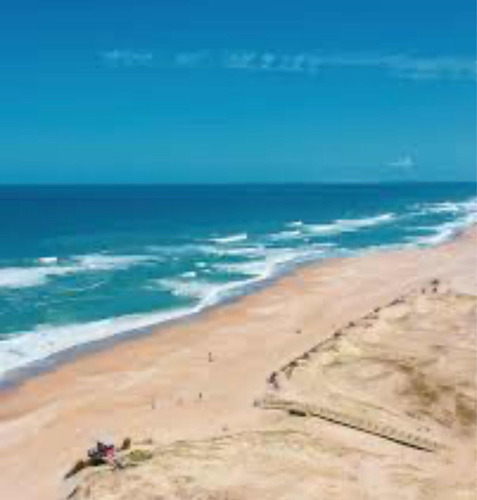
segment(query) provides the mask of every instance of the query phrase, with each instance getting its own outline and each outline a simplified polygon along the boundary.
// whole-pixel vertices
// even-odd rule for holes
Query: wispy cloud
[[[308,53],[286,54],[270,52],[244,51],[226,51],[221,54],[221,66],[227,69],[238,70],[248,70],[314,74],[319,70],[323,63],[323,59],[315,54]]]
[[[125,67],[140,66],[152,66],[154,59],[152,52],[146,51],[120,50],[115,49],[113,50],[105,51],[100,54],[105,63],[114,67],[127,66]]]
[[[303,74],[311,76],[330,68],[356,69],[357,68],[382,71],[390,77],[415,80],[475,80],[477,75],[476,61],[467,57],[417,57],[403,54],[385,55],[356,53],[346,54],[323,54],[319,52],[309,52],[287,53],[275,51],[241,50],[226,50],[222,51],[202,50],[184,51],[171,54],[163,54],[154,55],[149,51],[115,50],[100,53],[106,63],[115,66],[154,66],[190,69],[202,69],[206,68],[239,71],[270,72]]]
[[[399,157],[398,159],[387,164],[387,166],[398,169],[405,170],[411,170],[415,168],[416,167],[416,163],[414,159],[409,155],[404,155],[406,156]]]
[[[477,73],[477,68],[476,61],[469,58],[457,57],[435,57],[431,58],[417,57],[413,57],[405,55],[400,55],[396,56],[388,56],[377,58],[374,63],[376,67],[381,67],[389,71],[390,75],[395,77],[418,80],[428,79],[452,79],[456,80],[463,79],[471,79],[475,80]]]

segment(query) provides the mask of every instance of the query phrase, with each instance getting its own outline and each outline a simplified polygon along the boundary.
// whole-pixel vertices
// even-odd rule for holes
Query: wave
[[[77,256],[73,258],[73,262],[75,262],[77,272],[86,271],[104,271],[126,269],[136,265],[142,264],[153,260],[157,260],[159,258],[146,255],[119,255],[97,254],[86,254],[88,255]]]
[[[263,260],[257,261],[252,261],[236,263],[216,264],[212,267],[216,270],[221,271],[232,274],[237,274],[253,276],[261,276],[267,274],[267,262]]]
[[[272,241],[278,241],[295,240],[305,238],[308,236],[301,231],[299,230],[286,230],[273,234],[270,235],[269,238]]]
[[[227,244],[234,243],[247,240],[248,238],[248,234],[246,233],[239,233],[237,234],[233,234],[228,236],[222,237],[211,238],[210,241],[220,244]]]
[[[218,256],[227,257],[225,256],[242,257],[249,257],[260,256],[264,255],[268,251],[264,245],[256,245],[258,246],[234,247],[211,247],[207,253]]]
[[[460,202],[455,202],[447,201],[431,203],[423,203],[412,206],[414,210],[410,215],[419,216],[437,214],[443,214],[456,215],[477,212],[477,199],[476,197]]]
[[[332,222],[323,224],[317,224],[305,223],[302,221],[294,221],[284,224],[288,229],[269,235],[267,240],[274,241],[298,240],[302,239],[306,240],[311,236],[329,236],[336,235],[341,233],[358,231],[358,230],[383,224],[392,222],[398,218],[395,213],[384,213],[377,216],[353,219],[338,219]]]
[[[203,254],[211,253],[214,249],[215,245],[199,243],[177,243],[179,244],[163,245],[147,245],[146,250],[151,257],[152,258],[172,258],[186,255]]]
[[[158,279],[156,283],[160,289],[168,291],[174,295],[199,299],[199,303],[202,307],[206,305],[210,305],[220,298],[224,296],[226,291],[243,285],[240,283],[231,283],[223,284],[201,280],[194,281],[181,278]]]
[[[197,276],[197,272],[193,271],[188,271],[181,274],[181,277],[186,278],[195,278]]]
[[[50,265],[57,264],[60,258],[53,256],[49,257],[42,257],[38,258],[38,263],[44,265]]]
[[[285,268],[302,263],[323,257],[326,251],[333,247],[333,244],[320,244],[310,246],[305,248],[287,249],[268,249],[263,259],[243,262],[227,263],[218,263],[213,266],[214,269],[234,274],[239,274],[253,276],[263,280],[276,276]]]
[[[289,227],[293,228],[302,227],[304,224],[304,222],[300,220],[296,220],[298,221],[292,221],[287,223],[286,226]]]
[[[75,272],[75,268],[69,267],[50,266],[46,267],[16,267],[0,268],[0,288],[23,288],[41,286],[47,283],[49,278],[55,276],[59,276]]]
[[[266,244],[275,239],[276,235],[272,234],[268,236],[266,234],[261,242],[238,245],[224,244],[212,244],[194,243],[172,246],[151,246],[147,247],[148,251],[159,257],[164,257],[169,259],[173,259],[184,256],[201,259],[205,256],[220,257],[240,257],[244,258],[263,257],[270,251]],[[195,263],[195,266],[204,268],[209,266],[206,262],[200,260]]]
[[[156,245],[147,247],[148,252],[160,258],[176,258],[184,256],[210,255],[217,256],[244,256],[257,255],[263,253],[264,247],[263,245],[248,245],[244,246],[230,245],[222,243],[213,244],[193,243],[188,243],[186,244],[165,246]]]
[[[35,287],[46,285],[51,278],[74,274],[90,272],[102,271],[123,270],[153,260],[151,256],[133,255],[118,255],[96,254],[87,254],[89,255],[76,256],[71,258],[62,265],[58,264],[53,265],[53,262],[60,262],[58,258],[49,257],[48,263],[44,261],[42,266],[0,268],[0,288],[8,288],[13,289]]]
[[[131,315],[78,324],[54,325],[43,324],[30,331],[12,333],[0,341],[0,378],[11,371],[42,360],[71,348],[112,337],[120,333],[142,329],[156,324],[186,316],[197,312],[196,308],[188,308],[141,315]]]
[[[407,241],[416,246],[432,246],[441,244],[451,240],[461,231],[477,223],[477,202],[473,206],[469,205],[465,207],[466,213],[462,216],[454,220],[446,222],[436,226],[423,226],[416,228],[419,231],[427,231],[429,234],[422,236],[410,236],[406,237]]]
[[[397,216],[393,213],[386,213],[377,216],[357,219],[338,219],[331,223],[327,224],[305,224],[303,227],[305,231],[314,235],[334,235],[347,232],[353,232],[362,229],[392,222],[396,220]]]
[[[233,295],[245,292],[249,286],[277,276],[288,267],[323,257],[325,250],[322,245],[317,245],[309,249],[269,249],[266,258],[262,260],[249,261],[237,263],[217,263],[212,265],[212,270],[236,274],[240,274],[247,277],[243,280],[221,283],[210,281],[185,279],[184,274],[179,278],[166,278],[160,279],[155,282],[158,287],[175,295],[199,299],[199,307],[211,306]]]

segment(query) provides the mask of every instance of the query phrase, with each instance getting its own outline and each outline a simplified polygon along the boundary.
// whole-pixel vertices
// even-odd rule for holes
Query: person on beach
[[[275,390],[278,390],[279,388],[278,380],[277,379],[278,375],[276,371],[275,371],[271,373],[267,380],[268,384]]]
[[[88,460],[82,459],[78,460],[74,466],[65,474],[64,479],[68,479],[70,478],[85,468],[103,465],[110,465],[114,470],[123,468],[124,465],[120,457],[117,456],[116,452],[116,448],[113,442],[108,439],[98,439],[95,447],[89,449],[87,452]],[[131,438],[125,438],[122,445],[119,449],[119,451],[128,450],[131,446]]]
[[[92,448],[88,450],[88,457],[94,462],[111,464],[114,467],[116,464],[116,453],[115,446],[113,442],[109,440],[102,439],[97,441],[96,447]]]

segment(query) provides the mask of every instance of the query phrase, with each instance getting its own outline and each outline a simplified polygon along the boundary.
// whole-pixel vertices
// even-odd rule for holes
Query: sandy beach
[[[314,466],[348,472],[347,481],[331,470],[327,480],[312,473],[299,479],[300,466],[290,463],[290,475],[280,476],[274,484],[270,477],[277,472],[263,456],[266,466],[251,465],[256,475],[243,473],[235,486],[218,481],[216,477],[233,476],[238,456],[225,454],[216,460],[228,467],[224,469],[194,469],[219,491],[229,491],[221,496],[163,491],[157,497],[144,495],[137,489],[134,498],[215,498],[219,499],[322,498],[471,498],[472,471],[475,467],[475,426],[464,430],[423,418],[433,438],[463,452],[427,457],[428,469],[417,473],[423,482],[417,490],[409,471],[420,467],[421,453],[348,428],[310,418],[308,423],[286,420],[281,411],[266,411],[253,403],[268,393],[267,378],[295,358],[375,311],[401,297],[418,318],[435,310],[444,314],[432,328],[425,346],[440,345],[444,351],[458,341],[452,336],[460,320],[465,335],[452,368],[444,362],[439,367],[440,378],[455,372],[468,380],[466,390],[475,404],[475,364],[469,362],[476,348],[474,299],[465,299],[477,295],[476,228],[471,229],[454,240],[436,248],[395,250],[330,261],[324,264],[307,266],[260,291],[186,321],[160,329],[152,335],[120,342],[111,349],[90,354],[29,380],[18,387],[0,394],[0,497],[10,500],[53,500],[64,494],[62,477],[99,435],[109,435],[118,441],[128,435],[137,440],[149,438],[166,450],[179,440],[195,442],[221,438],[231,440],[243,435],[251,450],[257,444],[251,436],[259,429],[269,432],[297,432],[295,443],[305,441],[304,429],[323,443]],[[318,385],[303,371],[280,387],[280,397],[316,401]],[[383,386],[369,400],[386,402],[387,411],[394,411],[396,423],[406,411],[409,418],[418,418]],[[414,319],[402,331],[409,336],[400,343],[381,342],[381,348],[391,354],[406,345],[410,352],[427,359],[432,351],[421,352],[412,344]],[[367,344],[393,336],[383,325],[379,312],[366,334]],[[353,377],[345,371],[328,376],[343,391],[365,391],[364,386],[350,384]],[[444,302],[420,302],[416,295],[432,293],[431,281],[438,279],[438,294]],[[326,439],[355,450],[329,457]],[[359,328],[350,332],[353,347],[364,339]],[[447,496],[459,477],[466,479],[454,496]],[[390,476],[379,472],[398,463],[404,464]],[[328,386],[319,393],[326,400],[335,399]],[[363,365],[362,370],[372,374],[377,366]],[[287,433],[283,447],[294,447]],[[290,490],[292,484],[307,485],[300,490]],[[184,458],[181,466],[184,477],[188,462]],[[278,470],[286,469],[285,461],[276,465]],[[128,498],[119,494],[100,498]],[[343,408],[351,410],[343,395]]]

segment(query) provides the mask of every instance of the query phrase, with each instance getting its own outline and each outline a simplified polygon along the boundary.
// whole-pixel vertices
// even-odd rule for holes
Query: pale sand
[[[452,291],[476,295],[476,230],[472,229],[455,241],[434,249],[384,252],[366,256],[332,261],[324,265],[307,267],[263,290],[233,303],[211,311],[199,318],[162,329],[155,335],[119,344],[110,350],[83,357],[50,373],[32,379],[14,391],[0,395],[0,495],[9,500],[58,499],[62,476],[76,458],[81,457],[97,436],[106,433],[119,439],[125,436],[150,437],[162,445],[185,439],[205,439],[216,436],[245,434],[238,448],[248,449],[244,443],[266,450],[254,436],[257,429],[280,427],[275,431],[283,434],[281,413],[252,407],[254,399],[263,395],[265,381],[269,374],[346,325],[400,296],[418,290],[433,278],[440,278]],[[345,464],[339,461],[342,445],[320,445],[325,455],[312,466],[321,468],[338,479],[334,484],[322,480],[301,482],[290,465],[290,475],[282,477],[283,485],[277,485],[269,476],[271,468],[255,469],[256,478],[240,493],[237,488],[231,498],[317,498],[322,494],[326,498],[434,498],[422,496],[404,496],[398,491],[388,491],[392,482],[380,481],[380,463],[404,459],[402,470],[392,470],[403,484],[414,481],[408,471],[421,459],[395,444],[356,431],[320,421],[306,424],[320,429],[333,441],[350,443],[357,450]],[[474,465],[474,455],[469,451],[461,468],[447,457],[447,475],[454,476]],[[351,384],[349,375],[342,378],[334,373],[332,387],[358,394],[360,386]],[[297,436],[285,434],[277,449],[293,447],[293,442],[306,441],[301,428],[296,428]],[[283,392],[308,398],[311,389],[304,384],[299,390],[290,383]],[[338,494],[342,479],[338,472],[346,465],[349,476],[355,480]],[[389,390],[379,382],[375,393],[367,394],[371,405]],[[442,426],[436,425],[433,436],[448,442],[459,437],[442,435]],[[368,344],[387,332],[383,325],[373,329]],[[439,482],[431,476],[423,477],[431,492]],[[219,457],[225,465],[219,476],[223,479],[231,468],[226,458]],[[432,470],[442,478],[446,469],[437,463]],[[376,371],[378,382],[382,367],[375,364],[363,367]],[[351,354],[362,351],[351,342],[347,349]],[[470,350],[475,353],[475,335],[470,334]],[[398,347],[391,343],[385,347],[391,352]],[[437,344],[447,343],[441,332]],[[395,411],[416,410],[412,405]],[[281,470],[288,465],[284,462],[276,464]],[[293,483],[302,484],[299,490],[293,490]],[[185,492],[183,498],[210,498],[188,496]],[[392,408],[393,403],[390,399],[385,406]],[[468,498],[464,488],[461,498]],[[375,458],[363,459],[366,453]],[[276,491],[288,492],[280,497]],[[214,361],[207,360],[210,351]],[[367,453],[358,449],[368,447]]]

